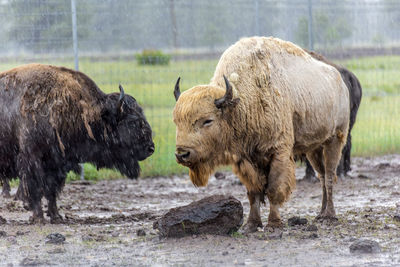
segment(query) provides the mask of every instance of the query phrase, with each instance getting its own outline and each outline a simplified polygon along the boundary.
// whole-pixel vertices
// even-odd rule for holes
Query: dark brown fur
[[[140,107],[132,96],[120,94],[104,94],[91,79],[84,74],[66,68],[39,64],[30,64],[0,73],[0,120],[4,122],[0,129],[0,179],[4,182],[17,177],[21,179],[22,194],[28,203],[28,207],[33,211],[32,221],[43,221],[41,199],[44,195],[49,202],[48,213],[53,223],[61,220],[56,204],[56,198],[64,185],[66,174],[69,170],[79,171],[78,162],[91,162],[100,168],[105,167],[117,169],[130,178],[137,178],[140,170],[137,160],[142,160],[152,154],[154,147],[151,137],[151,130]]]

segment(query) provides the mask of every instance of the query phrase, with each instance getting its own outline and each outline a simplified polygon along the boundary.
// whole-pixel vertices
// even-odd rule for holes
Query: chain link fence
[[[140,102],[155,133],[156,153],[142,164],[144,175],[170,174],[184,171],[175,162],[174,156],[175,140],[175,129],[172,119],[172,110],[175,102],[172,94],[173,86],[178,76],[182,77],[181,89],[186,89],[200,83],[207,83],[211,78],[219,57],[226,48],[242,37],[255,35],[272,36],[291,41],[303,47],[318,51],[334,61],[347,67],[357,75],[364,89],[364,95],[353,135],[353,154],[365,156],[379,154],[400,152],[400,127],[399,123],[400,89],[399,71],[400,67],[400,2],[396,0],[204,0],[117,0],[0,0],[0,72],[31,61],[77,68],[87,74],[106,92],[118,91],[119,83]]]

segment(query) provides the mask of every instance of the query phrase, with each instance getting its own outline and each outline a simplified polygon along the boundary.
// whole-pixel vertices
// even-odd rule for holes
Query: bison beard
[[[121,85],[119,94],[104,94],[91,79],[82,73],[65,68],[38,64],[28,64],[0,73],[0,121],[4,122],[0,128],[0,180],[4,183],[13,178],[19,177],[21,181],[19,190],[24,201],[33,213],[31,222],[44,222],[41,200],[44,195],[48,202],[48,214],[52,223],[62,222],[62,218],[58,212],[56,200],[64,185],[67,171],[79,171],[79,162],[89,162],[99,167],[115,168],[130,178],[138,178],[140,171],[138,161],[146,158],[154,152],[151,129],[141,108],[133,97],[125,94]]]
[[[178,163],[188,167],[191,181],[197,186],[205,186],[212,172],[218,165],[232,165],[234,171],[246,188],[250,205],[250,213],[243,231],[252,232],[262,225],[260,214],[260,205],[264,200],[264,194],[268,197],[270,208],[267,227],[281,227],[282,223],[279,212],[279,207],[288,200],[295,186],[295,168],[294,157],[305,154],[315,169],[320,175],[322,190],[322,206],[318,218],[326,220],[335,219],[336,214],[333,203],[333,183],[336,178],[336,168],[340,159],[341,151],[347,135],[349,122],[349,102],[348,91],[338,71],[333,67],[314,59],[302,49],[291,43],[275,38],[253,37],[244,38],[226,50],[221,57],[210,83],[206,85],[199,85],[187,90],[181,94],[178,80],[175,86],[174,95],[177,102],[174,109],[173,118],[176,128],[176,159]]]
[[[215,168],[210,162],[206,162],[206,163],[199,164],[189,169],[189,175],[190,179],[195,186],[200,186],[198,187],[206,186],[208,182],[209,177],[213,172]]]

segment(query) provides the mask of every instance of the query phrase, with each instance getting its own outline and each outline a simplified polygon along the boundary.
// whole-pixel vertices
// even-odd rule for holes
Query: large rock
[[[160,236],[167,237],[182,237],[186,235],[199,234],[209,234],[226,235],[239,229],[243,222],[243,208],[240,201],[231,196],[215,195],[192,203],[186,206],[171,209],[163,216],[153,224],[153,228],[159,230]]]

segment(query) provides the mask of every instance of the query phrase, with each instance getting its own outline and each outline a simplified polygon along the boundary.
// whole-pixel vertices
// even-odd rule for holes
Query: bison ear
[[[179,76],[175,85],[174,92],[174,94],[176,101],[179,99],[180,94],[181,94],[179,85],[180,79],[180,78]]]
[[[215,105],[218,109],[222,109],[226,107],[235,107],[240,100],[241,99],[237,98],[233,99],[233,94],[232,87],[229,82],[225,75],[223,75],[225,82],[226,87],[226,91],[225,95],[221,98],[217,99],[214,101]]]

